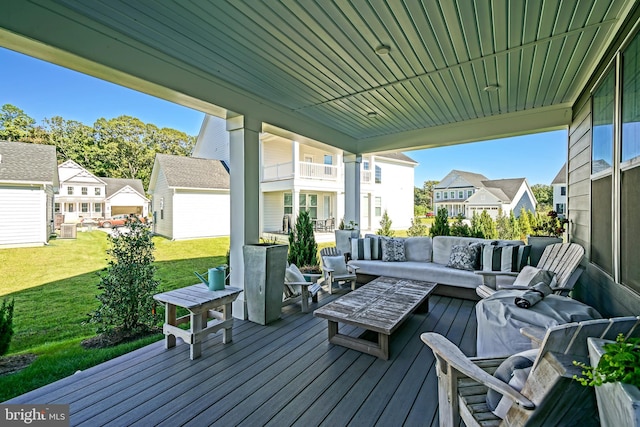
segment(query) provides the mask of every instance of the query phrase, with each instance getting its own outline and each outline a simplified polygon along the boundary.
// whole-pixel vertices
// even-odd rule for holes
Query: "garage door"
[[[124,214],[135,214],[142,215],[142,207],[140,206],[111,206],[111,213],[113,217],[113,215]]]
[[[45,196],[41,189],[34,188],[12,187],[4,187],[0,186],[0,245],[15,244],[44,243],[44,232],[46,211],[43,200]]]

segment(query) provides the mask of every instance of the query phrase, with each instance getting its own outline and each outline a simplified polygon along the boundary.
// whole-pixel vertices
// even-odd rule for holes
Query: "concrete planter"
[[[351,252],[350,238],[359,238],[360,234],[360,230],[356,229],[352,230],[343,229],[345,230],[338,229],[334,231],[335,235],[336,247],[339,250],[344,254]]]
[[[623,426],[632,427],[636,427],[640,426],[640,389],[632,385],[617,382],[615,383],[607,383],[595,387],[596,397],[601,426],[606,427],[618,427]],[[591,366],[596,366],[604,352],[603,345],[611,341],[593,338],[588,338],[588,345],[590,361]]]
[[[260,244],[244,245],[243,250],[245,273],[245,297],[247,305],[248,320],[263,325],[273,322],[280,318],[283,295],[284,280],[288,249],[288,245]]]
[[[533,266],[537,265],[540,259],[542,254],[547,246],[551,244],[559,243],[563,242],[562,238],[550,236],[528,236],[528,244],[531,245],[530,258],[529,264]]]

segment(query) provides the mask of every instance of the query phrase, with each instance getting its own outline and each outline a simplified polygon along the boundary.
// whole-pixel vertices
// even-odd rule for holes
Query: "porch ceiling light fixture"
[[[391,47],[383,44],[375,48],[375,53],[380,56],[383,56],[388,55],[391,49]]]
[[[377,117],[378,113],[374,111],[371,111],[367,112],[367,117],[369,118],[373,118]]]
[[[487,92],[496,92],[499,88],[499,86],[497,85],[487,85],[483,90]]]

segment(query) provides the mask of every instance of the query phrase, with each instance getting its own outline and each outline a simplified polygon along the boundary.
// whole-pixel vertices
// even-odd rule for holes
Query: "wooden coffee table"
[[[385,360],[389,359],[389,336],[415,311],[428,312],[428,300],[430,295],[436,287],[437,283],[401,279],[388,277],[379,277],[365,285],[314,311],[314,315],[328,320],[328,336],[329,342],[376,356]],[[358,337],[338,333],[338,323],[342,323],[365,329],[365,334]],[[367,331],[374,332],[377,338],[376,342],[362,337],[367,335]]]

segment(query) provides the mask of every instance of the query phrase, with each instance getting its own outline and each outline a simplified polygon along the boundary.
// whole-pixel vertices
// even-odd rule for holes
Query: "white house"
[[[54,146],[27,143],[0,141],[0,247],[19,246],[33,246],[46,244],[53,230],[54,222],[53,204],[54,194],[59,190],[59,180],[57,167],[56,150]]]
[[[536,200],[534,195],[525,178],[490,180],[483,175],[464,171],[453,170],[434,186],[434,208],[436,212],[441,207],[445,207],[451,217],[461,214],[469,218],[475,213],[479,214],[483,211],[487,211],[492,218],[496,218],[500,210],[507,215],[511,212],[518,217],[522,208],[535,212]]]
[[[135,214],[147,216],[149,201],[145,196],[142,180],[136,179],[122,179],[98,177],[72,160],[68,160],[57,166],[61,184],[60,194],[56,197],[55,206],[55,212],[64,215],[64,222],[75,222],[83,218],[106,218],[119,214]]]
[[[171,239],[184,239],[230,235],[230,181],[229,174],[222,161],[164,154],[157,154],[154,163],[149,186],[149,193],[152,197],[153,226],[155,233]]]
[[[261,169],[260,174],[261,232],[284,231],[284,217],[290,215],[293,220],[300,209],[308,210],[312,219],[321,224],[333,223],[333,227],[337,227],[345,212],[344,201],[345,184],[343,151],[328,145],[309,140],[301,142],[267,133],[260,133],[260,143]],[[386,209],[395,229],[405,229],[410,227],[414,212],[414,169],[418,163],[401,153],[362,155],[360,177],[361,216],[359,225],[362,230],[376,230]],[[210,116],[206,116],[193,153],[195,157],[215,158],[227,162],[229,157],[229,139],[224,120]]]
[[[553,191],[553,208],[560,216],[564,217],[567,213],[566,210],[567,196],[566,192],[567,188],[567,179],[566,162],[560,170],[554,179],[551,184]]]

